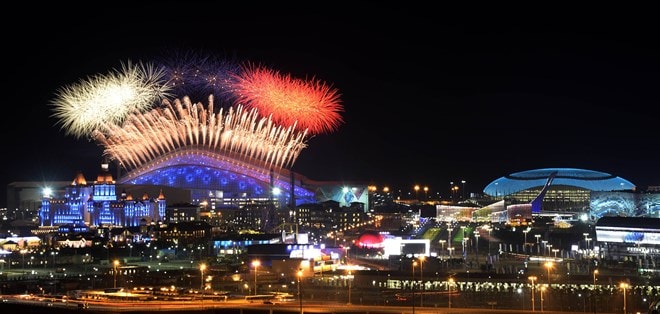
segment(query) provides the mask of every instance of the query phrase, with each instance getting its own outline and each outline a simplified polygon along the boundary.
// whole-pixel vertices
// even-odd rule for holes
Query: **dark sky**
[[[57,125],[49,105],[59,88],[97,74],[104,74],[128,60],[149,62],[172,51],[195,51],[260,63],[297,78],[314,77],[340,90],[345,122],[334,132],[310,138],[293,169],[313,180],[366,181],[410,191],[415,183],[446,196],[451,181],[467,180],[466,191],[479,193],[490,181],[513,172],[550,167],[583,168],[618,175],[645,189],[647,185],[660,185],[660,158],[657,153],[660,56],[657,41],[658,23],[641,15],[593,14],[552,15],[481,12],[399,8],[371,10],[323,10],[298,7],[298,11],[278,9],[221,10],[201,4],[186,6],[133,4],[129,7],[85,8],[40,7],[41,14],[19,9],[15,13],[24,23],[2,22],[5,32],[5,105],[3,185],[14,181],[71,180],[79,169],[92,180],[100,169],[101,148],[93,142],[66,135]]]

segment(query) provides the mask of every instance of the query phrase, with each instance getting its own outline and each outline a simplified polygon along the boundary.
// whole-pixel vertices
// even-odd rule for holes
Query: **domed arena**
[[[358,243],[356,243],[358,247],[367,248],[379,248],[383,247],[383,243],[384,239],[382,235],[374,231],[367,231],[358,237],[357,242]]]

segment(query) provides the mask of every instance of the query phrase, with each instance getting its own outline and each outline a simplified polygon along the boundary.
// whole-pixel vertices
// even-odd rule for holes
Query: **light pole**
[[[420,187],[419,185],[415,185],[414,188],[416,195],[416,200],[419,201],[419,199],[418,195]]]
[[[546,269],[547,267],[548,284],[550,284],[550,272],[553,266],[553,263],[551,262],[546,262],[545,265]]]
[[[543,304],[544,300],[543,295],[546,288],[545,286],[541,286],[540,291],[540,300],[541,304],[540,309],[541,307],[541,312],[545,311],[544,310],[544,306]]]
[[[303,275],[303,271],[301,270],[300,269],[297,273],[298,279],[298,289],[299,307],[299,313],[302,314],[303,314],[303,307],[301,291],[301,279]]]
[[[52,261],[53,261],[52,266],[54,269],[56,264],[55,262],[55,258],[58,253],[59,252],[51,251]]]
[[[539,240],[541,236],[540,234],[537,234],[533,236],[536,238],[537,252],[537,254],[540,255],[540,249]]]
[[[537,278],[536,276],[529,276],[528,278],[531,282],[531,298],[532,312],[536,311],[535,310],[535,298],[534,287],[535,289],[534,281],[538,279]]]
[[[466,226],[460,226],[460,227],[462,231],[462,254],[465,259],[466,255],[466,251],[465,244],[466,246],[465,236],[465,232]],[[467,266],[467,263],[466,264]]]
[[[439,252],[444,252],[444,244],[448,241],[444,240],[439,240],[439,242],[441,245],[441,251]]]
[[[452,292],[451,289],[454,282],[454,280],[451,276],[448,280],[448,308],[451,308],[451,296]]]
[[[488,255],[490,258],[491,249],[491,245],[492,239],[491,234],[492,230],[492,226],[488,225],[487,227],[488,235]]]
[[[448,227],[448,241],[447,239],[449,255],[451,258],[452,254],[452,248],[451,244],[452,244],[451,240],[451,236],[453,229],[454,228]]]
[[[423,255],[419,257],[420,269],[420,278],[421,284],[420,303],[420,307],[423,307],[423,299],[425,287],[423,279],[423,263],[425,260],[425,256]]]
[[[479,261],[478,244],[478,240],[480,236],[478,230],[477,232],[475,229],[474,234],[476,241],[476,249],[475,253],[476,259],[477,267],[479,267]]]
[[[347,278],[348,280],[348,303],[346,304],[350,305],[352,304],[351,301],[351,294],[352,282],[353,276],[351,270],[350,271],[349,269]]]
[[[412,299],[412,313],[414,314],[415,312],[415,279],[414,275],[415,271],[415,267],[417,266],[417,261],[413,261],[412,266],[412,279],[411,283]]]
[[[590,233],[583,233],[583,237],[584,235],[586,245],[585,250],[587,250],[589,245],[588,244],[588,239],[587,241],[589,234]]]
[[[27,250],[26,249],[22,249],[21,251],[20,249],[20,252],[22,256],[22,268],[25,269],[25,255],[27,252]]]
[[[256,260],[255,259],[252,263],[253,266],[255,271],[254,291],[254,295],[258,294],[257,293],[257,280],[258,268],[260,265],[260,261]]]
[[[627,312],[626,295],[626,289],[630,286],[626,283],[621,282],[620,286],[623,290],[623,313],[626,314]]]
[[[464,180],[461,181],[462,185],[462,198],[464,201],[465,197],[465,187],[466,181]]]
[[[527,233],[531,230],[528,228],[523,230],[524,236],[524,246],[523,244],[524,253],[527,254],[527,249],[526,251],[527,243]]]
[[[204,270],[206,269],[206,265],[204,264],[200,264],[200,276],[201,274],[200,281],[200,293],[202,293],[204,289]]]
[[[547,245],[548,241],[546,240],[542,240],[541,243],[543,247],[543,256],[545,256],[545,252]]]
[[[117,286],[117,274],[118,270],[119,262],[118,260],[114,260],[113,264],[114,268],[113,266],[114,281],[113,288],[116,288]]]
[[[593,272],[593,278],[592,297],[592,309],[594,314],[596,314],[595,296],[596,288],[596,284],[598,271],[596,268]]]

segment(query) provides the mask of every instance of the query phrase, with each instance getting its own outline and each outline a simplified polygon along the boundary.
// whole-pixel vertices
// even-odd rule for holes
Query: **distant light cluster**
[[[202,149],[239,156],[241,160],[264,167],[291,167],[306,145],[307,135],[333,131],[343,122],[340,114],[343,110],[337,92],[318,80],[307,81],[295,79],[264,67],[250,66],[241,67],[235,63],[189,55],[180,62],[171,62],[158,68],[150,65],[128,63],[122,65],[122,69],[106,75],[99,75],[61,89],[54,103],[54,115],[67,134],[79,137],[91,137],[104,147],[104,154],[119,163],[126,169],[136,168],[164,154],[189,149],[196,151]],[[197,98],[201,92],[208,96],[208,105],[193,101],[187,94],[195,94]],[[214,93],[218,94],[229,104],[214,109]]]

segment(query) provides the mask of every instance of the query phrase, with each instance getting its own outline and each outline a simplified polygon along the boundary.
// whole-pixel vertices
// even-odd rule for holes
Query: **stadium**
[[[70,199],[47,203],[41,214],[45,221],[76,221],[133,224],[141,218],[123,213],[118,208],[114,214],[108,207],[125,208],[126,196],[122,196],[121,204],[109,203],[119,199],[115,185],[152,188],[150,195],[158,194],[162,204],[163,189],[183,191],[184,199],[194,205],[203,205],[210,209],[251,206],[273,211],[280,208],[294,208],[299,205],[334,200],[344,207],[359,201],[369,210],[367,185],[346,187],[332,182],[317,182],[290,171],[298,156],[306,147],[309,136],[333,131],[341,125],[343,108],[337,91],[320,81],[298,79],[263,66],[190,55],[186,58],[171,60],[156,66],[150,63],[124,63],[121,69],[105,74],[100,74],[61,89],[53,103],[54,115],[68,135],[88,138],[97,142],[103,149],[102,177],[108,178],[108,165],[111,161],[118,170],[117,181],[110,179],[96,180],[94,190],[85,186],[87,180],[79,174],[72,185],[78,187],[66,187]],[[142,212],[152,220],[164,216],[152,209],[155,205],[145,202],[136,212]],[[92,195],[96,204],[87,204],[87,198],[77,196]],[[82,204],[82,208],[68,209],[70,203]],[[66,212],[68,218],[64,219],[55,211]],[[49,209],[50,203],[59,205]]]

